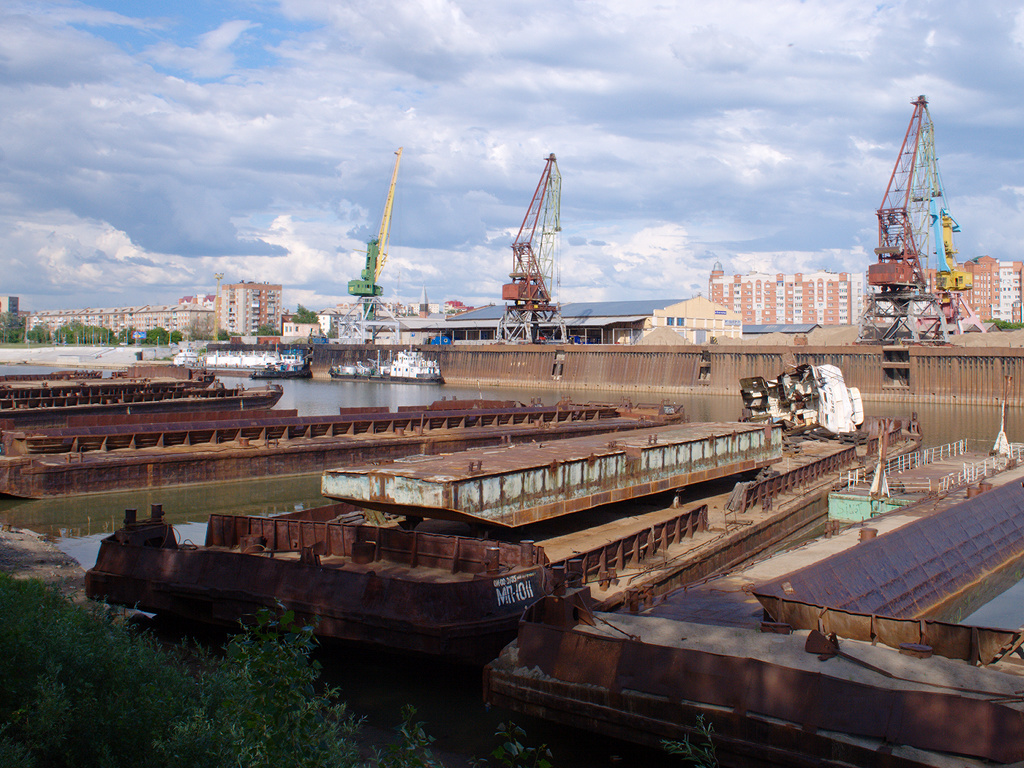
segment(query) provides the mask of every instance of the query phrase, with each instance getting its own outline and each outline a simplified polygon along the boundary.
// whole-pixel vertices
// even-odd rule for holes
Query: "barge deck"
[[[463,521],[481,525],[513,528],[623,500],[632,499],[765,467],[782,458],[782,428],[736,423],[699,423],[645,429],[622,435],[581,437],[550,444],[521,445],[489,450],[478,449],[449,456],[417,457],[384,465],[379,464],[327,470],[322,477],[322,495],[370,509],[409,516]]]
[[[677,418],[681,415],[601,405],[514,406],[479,408],[475,407],[402,409],[396,412],[357,408],[331,417],[266,416],[180,422],[74,425],[54,430],[7,429],[3,433],[3,455],[0,459],[0,493],[26,498],[36,498],[215,482],[262,477],[318,473],[338,464],[388,460],[413,455],[456,451],[475,446],[509,445],[527,441],[556,441],[560,438],[631,430]]]

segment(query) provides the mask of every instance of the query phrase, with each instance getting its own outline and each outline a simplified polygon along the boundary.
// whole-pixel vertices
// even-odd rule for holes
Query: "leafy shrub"
[[[269,611],[260,611],[256,623],[231,640],[225,661],[193,656],[189,667],[181,652],[160,649],[153,639],[102,611],[79,608],[40,583],[0,577],[0,711],[0,768],[31,768],[35,765],[116,768],[152,763],[185,768],[212,768],[229,765],[317,768],[328,765],[340,768],[356,764],[351,737],[357,727],[335,700],[334,689],[315,690],[320,666],[309,658],[315,643],[312,626],[297,626],[290,612],[277,618]]]

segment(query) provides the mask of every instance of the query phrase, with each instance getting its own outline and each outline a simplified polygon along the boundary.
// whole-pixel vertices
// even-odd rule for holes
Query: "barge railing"
[[[76,428],[5,431],[3,437],[3,452],[7,455],[101,452],[123,449],[226,444],[264,445],[296,439],[351,437],[380,434],[397,435],[422,435],[438,431],[473,428],[525,426],[554,426],[569,422],[588,422],[617,417],[620,413],[610,406],[552,406],[508,409],[473,409],[462,411],[433,410],[344,414],[336,416],[239,418],[232,420],[209,421],[200,418],[190,423],[114,425]]]
[[[962,463],[962,469],[939,477],[913,478],[904,479],[891,476],[943,460],[965,455],[967,451],[967,439],[962,439],[953,443],[921,450],[891,459],[885,464],[885,473],[889,480],[890,490],[899,493],[946,493],[955,488],[977,482],[984,478],[1002,471],[1024,458],[1024,443],[1012,443],[1007,456],[999,455],[987,457],[980,461]],[[872,472],[870,468],[860,467],[847,473],[844,491],[869,484]]]
[[[857,460],[857,450],[855,445],[831,455],[780,474],[744,484],[737,484],[741,491],[730,500],[725,513],[726,523],[737,522],[737,517],[753,506],[760,506],[766,510],[770,509],[774,498],[779,495],[800,486],[818,481],[827,474],[838,473],[841,469]]]
[[[685,538],[693,538],[695,533],[706,531],[708,527],[708,506],[704,504],[627,536],[581,553],[577,553],[553,565],[564,567],[569,584],[579,586],[599,581],[604,587],[630,566],[637,567],[659,552],[666,553],[669,547]]]

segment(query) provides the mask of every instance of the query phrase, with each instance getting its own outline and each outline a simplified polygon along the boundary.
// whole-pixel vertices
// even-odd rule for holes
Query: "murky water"
[[[613,754],[624,764],[660,764],[660,754],[499,710],[486,711],[481,703],[479,672],[420,659],[413,659],[347,647],[324,653],[325,673],[355,711],[376,727],[390,728],[399,722],[402,704],[414,703],[440,748],[484,757],[494,746],[492,735],[497,724],[510,717],[528,729],[531,742],[549,742],[555,750],[556,766],[611,765]],[[126,508],[136,508],[144,515],[151,504],[160,503],[182,540],[204,541],[206,517],[211,513],[271,514],[322,504],[318,475],[291,478],[267,479],[186,488],[125,492],[43,501],[0,499],[0,521],[54,536],[61,547],[86,567],[93,565],[100,539],[119,527]],[[483,398],[554,404],[565,394],[577,402],[660,401],[664,399],[683,405],[690,420],[730,421],[740,416],[740,397],[639,395],[635,393],[576,392],[376,383],[300,380],[283,382],[285,393],[278,407],[297,410],[300,415],[331,415],[342,407],[385,406],[391,409],[426,404],[439,399]],[[988,449],[998,433],[1001,415],[999,407],[915,406],[927,446],[968,438],[972,449]],[[972,616],[971,622],[993,626],[1024,625],[1024,582],[1008,590]],[[1024,441],[1024,409],[1013,408],[1006,413],[1006,430],[1010,441]],[[908,417],[912,407],[866,402],[868,416]],[[0,366],[0,374],[49,370]],[[222,376],[226,384],[249,383],[241,377]],[[665,760],[666,765],[678,765],[678,760]]]

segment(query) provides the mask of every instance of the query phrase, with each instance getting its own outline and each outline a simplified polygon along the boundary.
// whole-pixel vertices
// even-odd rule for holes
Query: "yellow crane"
[[[378,283],[381,272],[387,260],[391,217],[397,176],[403,148],[399,148],[396,152],[396,159],[378,235],[367,242],[366,263],[359,279],[351,280],[348,284],[348,291],[350,295],[362,297],[373,297],[382,295],[383,289]]]

